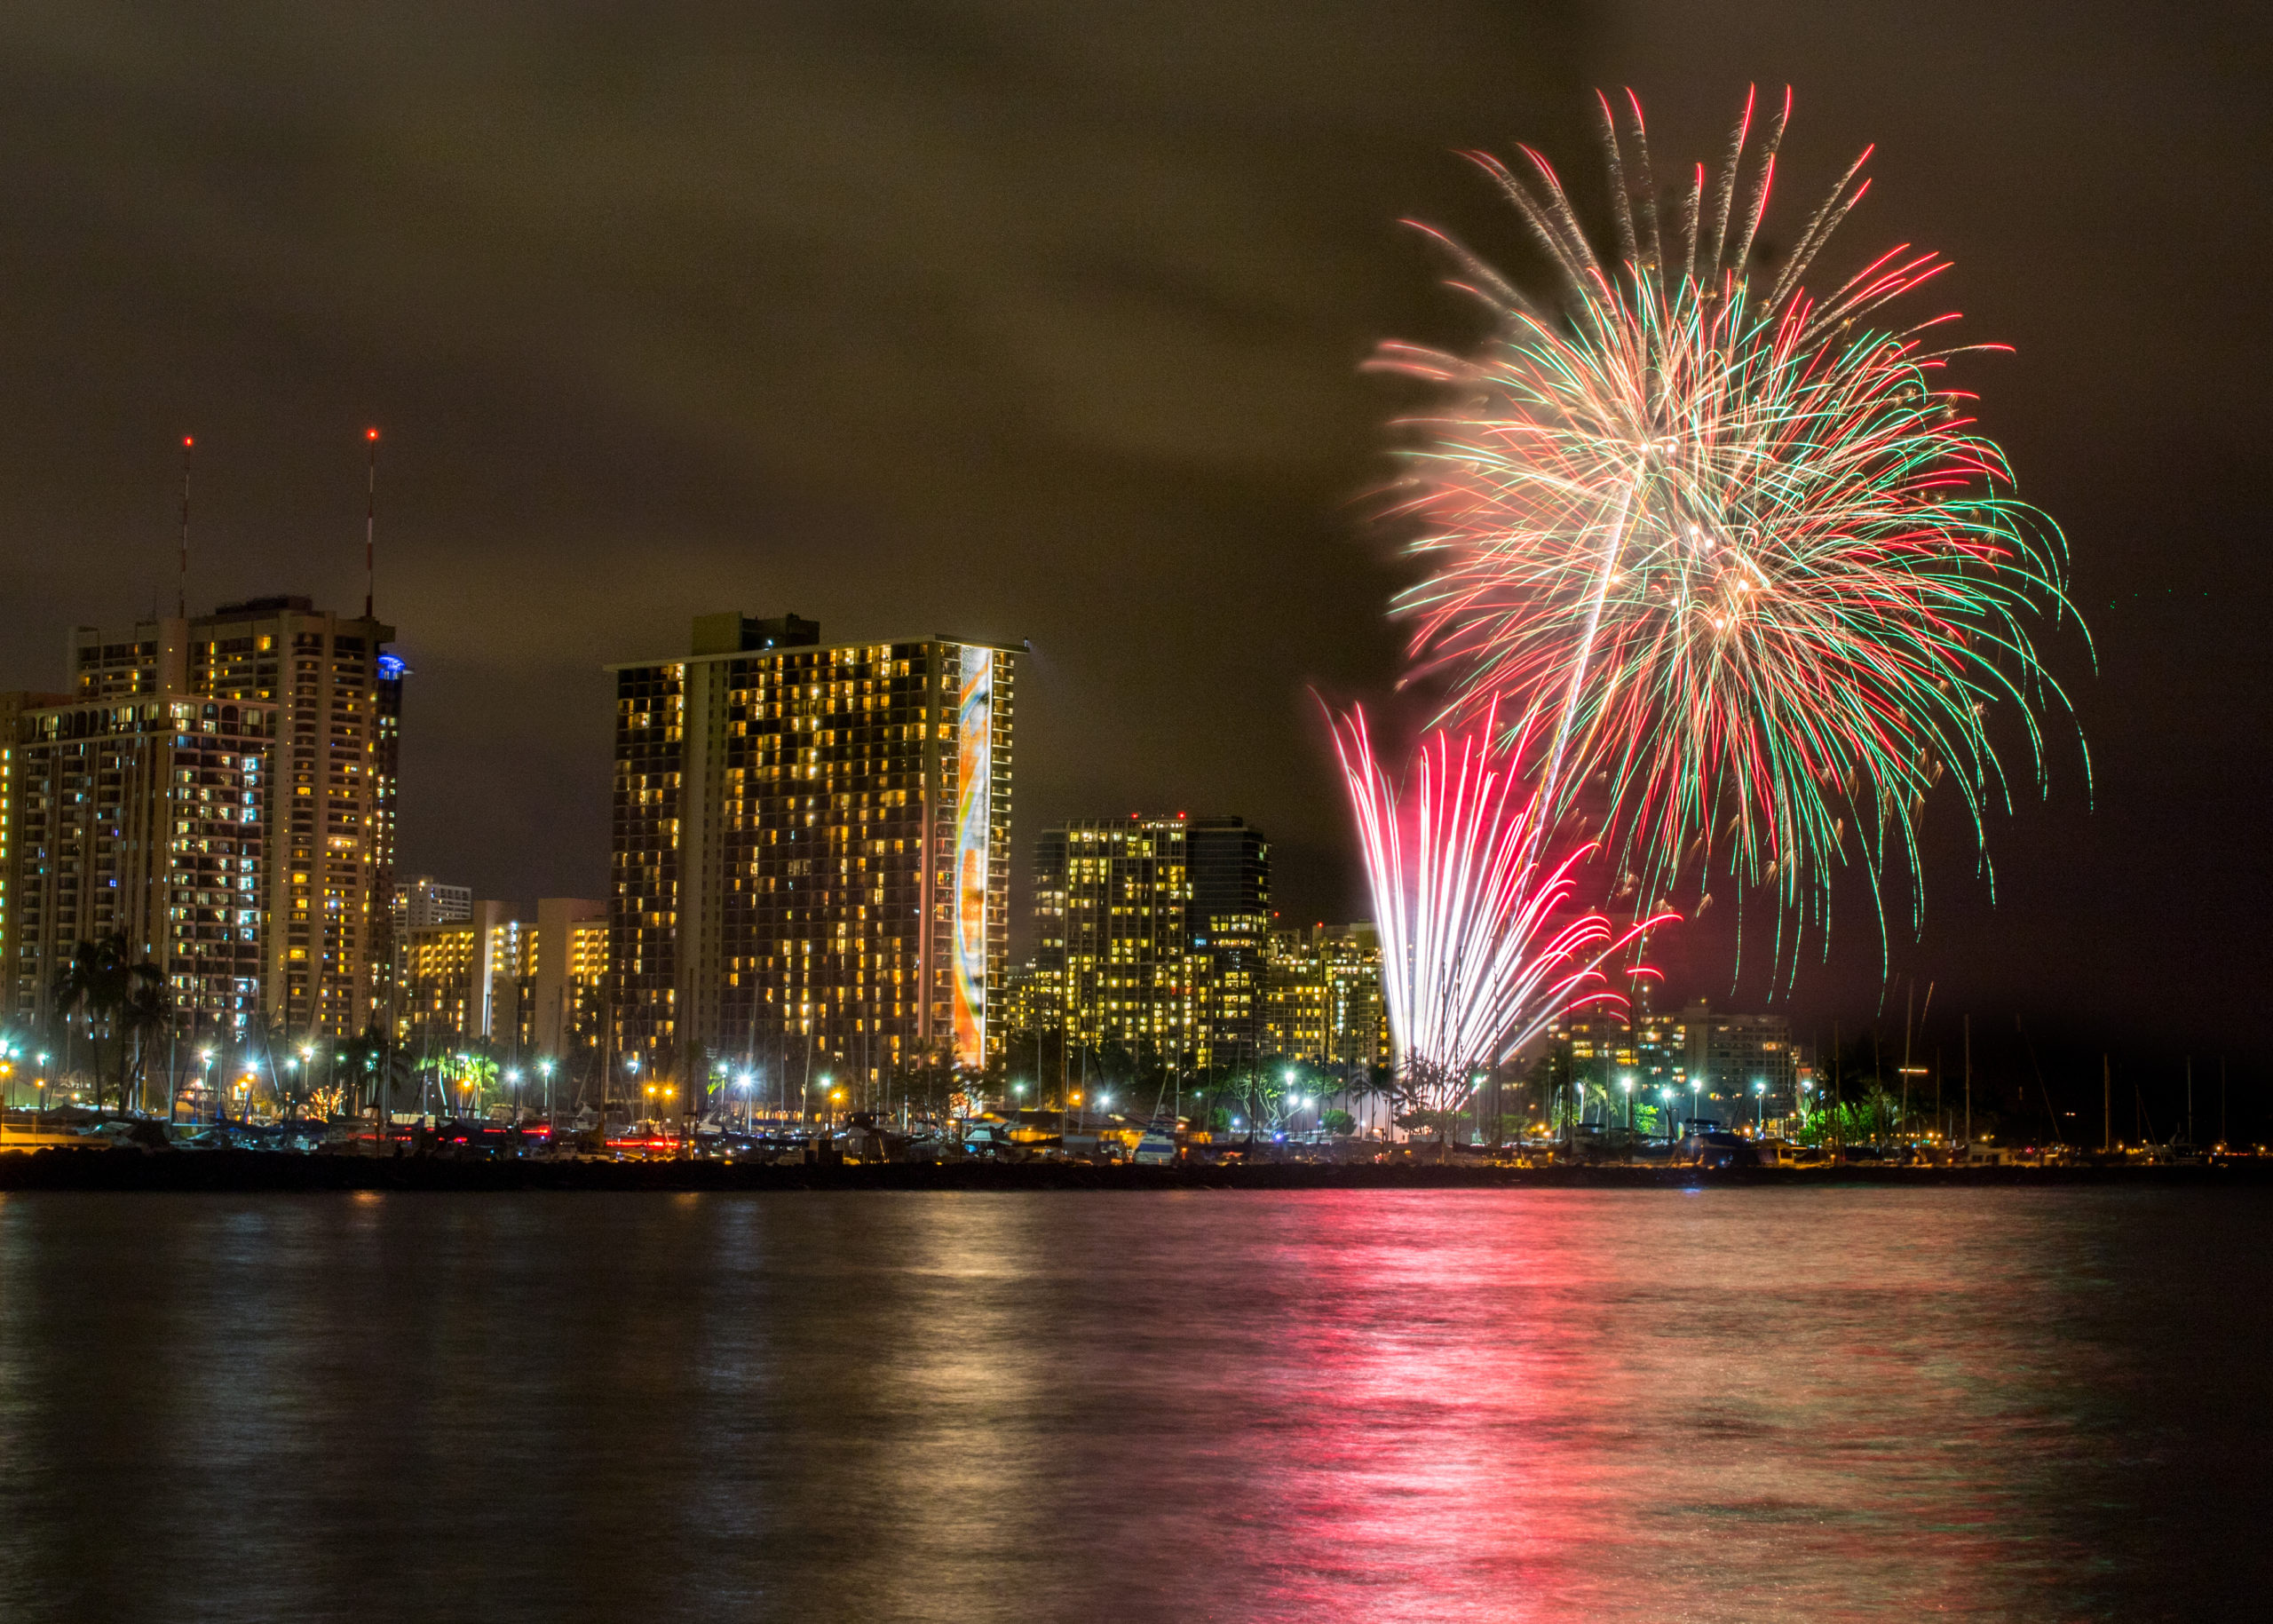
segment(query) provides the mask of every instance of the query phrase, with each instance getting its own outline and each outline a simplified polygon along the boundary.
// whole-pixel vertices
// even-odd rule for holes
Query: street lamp
[[[555,1063],[549,1057],[538,1062],[540,1073],[545,1082],[547,1107],[546,1115],[548,1126],[551,1125],[555,1112],[551,1081]]]
[[[1764,1133],[1764,1097],[1767,1085],[1763,1080],[1755,1080],[1754,1085],[1756,1101],[1755,1137]]]
[[[1672,1104],[1675,1095],[1674,1089],[1663,1086],[1659,1090],[1661,1104],[1667,1118],[1666,1129],[1667,1145],[1672,1145],[1675,1141]]]

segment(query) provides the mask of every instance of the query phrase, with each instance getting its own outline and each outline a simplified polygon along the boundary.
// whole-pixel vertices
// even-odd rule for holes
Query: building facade
[[[177,693],[61,704],[10,704],[13,741],[8,747],[4,934],[0,934],[0,987],[14,1020],[44,1026],[56,1015],[55,986],[79,944],[120,936],[131,961],[157,966],[178,1018],[177,1032],[189,1039],[240,1037],[260,1022],[269,923],[264,905],[272,830],[265,815],[277,711],[270,703],[191,700]]]
[[[1791,1038],[1789,1018],[1775,1014],[1742,1014],[1715,1010],[1700,1000],[1684,1008],[1680,1021],[1686,1078],[1693,1089],[1723,1100],[1750,1100],[1760,1087],[1770,1102],[1790,1101],[1798,1081],[1798,1057]]]
[[[539,901],[535,923],[516,916],[508,904],[487,900],[473,902],[462,920],[413,928],[405,934],[399,954],[403,971],[396,1004],[396,1041],[413,1050],[441,1050],[478,1044],[512,1056],[563,1062],[581,1077],[599,1048],[607,930],[605,903],[583,899],[546,899]]]
[[[1374,1066],[1387,1063],[1390,1056],[1377,933],[1370,923],[1334,927],[1319,924],[1305,929],[1275,929],[1268,938],[1264,1026],[1270,1055],[1312,1065],[1361,1084]]]
[[[265,709],[273,725],[257,810],[265,840],[255,888],[262,923],[259,998],[264,1017],[290,1034],[357,1035],[384,1016],[391,976],[397,772],[403,664],[387,650],[394,629],[367,615],[355,618],[318,609],[305,597],[274,597],[222,606],[209,616],[142,621],[123,632],[82,626],[72,634],[70,661],[75,699],[88,704],[181,697]]]
[[[1262,834],[1238,818],[1192,819],[1179,815],[1070,821],[1045,831],[1035,844],[1034,906],[1037,928],[1034,1019],[1073,1046],[1117,1045],[1168,1066],[1204,1070],[1250,1065],[1268,1050],[1264,1024],[1270,850]]]
[[[432,875],[419,875],[394,886],[394,929],[399,932],[471,919],[474,899],[470,887],[439,883]]]
[[[575,1065],[581,1073],[584,1062],[596,1058],[602,1045],[609,927],[605,901],[582,899],[543,899],[538,903],[532,954],[530,1029],[532,1044],[540,1052]]]
[[[1192,894],[1189,911],[1189,934],[1193,962],[1195,1059],[1202,1070],[1235,1070],[1252,1064],[1269,1050],[1266,1031],[1268,937],[1271,927],[1269,843],[1262,833],[1237,816],[1192,820],[1188,837]]]
[[[535,932],[499,901],[476,901],[465,919],[408,930],[397,951],[402,976],[395,1003],[394,1032],[398,1042],[413,1050],[453,1049],[469,1043],[496,1043],[515,1050],[527,1043],[527,1018],[533,986]]]
[[[1705,1000],[1692,1002],[1677,1013],[1659,1014],[1637,997],[1633,1010],[1596,1008],[1574,1011],[1557,1021],[1551,1036],[1567,1048],[1572,1076],[1612,1097],[1630,1082],[1638,1099],[1667,1105],[1677,1114],[1729,1114],[1738,1105],[1750,1110],[1759,1090],[1770,1112],[1790,1106],[1801,1078],[1803,1064],[1786,1016],[1715,1011]]]
[[[934,1059],[980,1068],[994,1052],[991,1020],[1006,966],[1017,650],[949,638],[821,645],[814,622],[724,614],[697,619],[689,655],[618,666],[609,915],[610,1045],[670,1075],[701,1056],[812,1064],[869,1081]]]
[[[1046,830],[1037,842],[1034,891],[1037,930],[1036,974],[1044,1020],[1072,1046],[1095,1048],[1113,1043],[1172,1066],[1186,1065],[1192,1041],[1195,1001],[1190,955],[1191,880],[1185,819],[1131,816],[1124,820],[1077,820]]]

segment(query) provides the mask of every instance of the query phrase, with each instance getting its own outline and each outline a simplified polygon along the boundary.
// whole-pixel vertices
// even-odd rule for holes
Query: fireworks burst
[[[1398,507],[1424,527],[1411,547],[1429,573],[1400,598],[1417,670],[1448,681],[1448,720],[1498,711],[1510,735],[1544,738],[1536,775],[1549,820],[1568,813],[1582,784],[1606,788],[1600,834],[1651,898],[1695,867],[1775,886],[1779,923],[1827,915],[1829,875],[1853,835],[1885,927],[1879,875],[1896,859],[1917,883],[1916,812],[1945,774],[1959,786],[1980,844],[1986,807],[2010,796],[1984,724],[1992,702],[2016,702],[2042,782],[2042,702],[2063,703],[2026,630],[2040,613],[2066,614],[2064,545],[2052,521],[2016,498],[2003,454],[1973,430],[1965,397],[1935,381],[1951,354],[1931,338],[1946,317],[1889,328],[1878,313],[1946,267],[1937,256],[1897,248],[1818,298],[1803,278],[1866,187],[1858,157],[1777,264],[1760,242],[1789,94],[1756,141],[1750,100],[1716,178],[1698,165],[1673,218],[1661,218],[1638,101],[1622,133],[1603,101],[1618,250],[1614,264],[1596,255],[1548,162],[1525,148],[1532,180],[1476,154],[1548,251],[1564,283],[1558,302],[1534,301],[1459,246],[1447,243],[1496,331],[1468,357],[1390,345],[1374,364],[1442,384],[1445,405],[1416,423]]]
[[[1641,920],[1621,933],[1597,912],[1557,923],[1574,890],[1572,872],[1593,850],[1584,846],[1551,863],[1541,858],[1541,799],[1525,789],[1515,766],[1524,747],[1493,750],[1493,717],[1488,707],[1479,727],[1458,741],[1441,729],[1422,744],[1406,796],[1377,764],[1361,710],[1334,721],[1334,741],[1352,805],[1381,943],[1382,988],[1404,1096],[1424,1111],[1453,1110],[1468,1096],[1473,1078],[1535,1038],[1557,1014],[1588,1002],[1618,1002],[1599,968],[1671,915]]]

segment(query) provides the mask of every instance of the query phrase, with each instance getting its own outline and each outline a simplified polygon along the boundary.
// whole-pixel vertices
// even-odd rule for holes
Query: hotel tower
[[[616,680],[609,948],[611,1046],[652,1077],[686,1075],[701,1060],[874,1081],[919,1064],[984,1067],[999,1042],[993,1020],[1005,971],[1017,650],[946,638],[822,645],[817,622],[727,614],[697,618],[688,655],[609,667]]]
[[[17,720],[16,768],[29,775],[14,807],[19,832],[11,855],[22,905],[7,944],[17,1008],[44,1014],[47,986],[69,941],[125,929],[132,948],[165,966],[178,1006],[242,1022],[255,1010],[291,1034],[355,1036],[384,1014],[389,977],[402,662],[386,650],[394,629],[374,619],[320,611],[305,597],[272,597],[225,606],[205,617],[151,619],[123,630],[78,627],[71,638],[68,704],[27,712]],[[106,910],[101,891],[138,893]]]

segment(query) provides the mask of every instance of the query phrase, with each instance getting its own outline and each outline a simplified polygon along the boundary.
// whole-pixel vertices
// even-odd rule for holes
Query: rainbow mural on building
[[[990,847],[994,651],[967,646],[962,649],[960,693],[954,914],[954,1035],[956,1064],[976,1069],[986,1061],[988,859]]]

